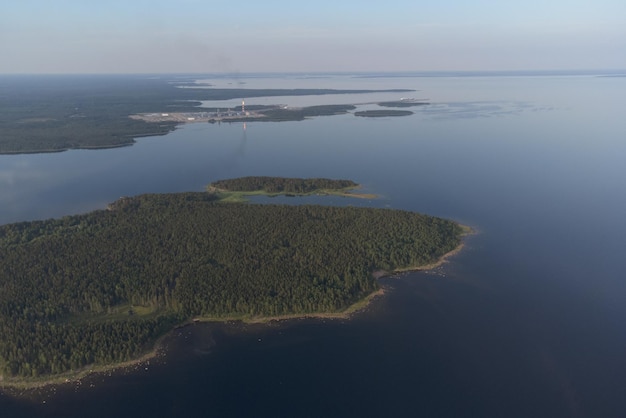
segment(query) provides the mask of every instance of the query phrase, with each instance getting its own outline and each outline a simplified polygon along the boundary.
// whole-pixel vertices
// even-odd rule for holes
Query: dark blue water
[[[622,417],[626,412],[626,221],[626,133],[625,78],[555,76],[351,78],[345,76],[319,80],[320,87],[341,87],[349,80],[347,88],[412,88],[435,103],[405,118],[366,119],[343,115],[290,123],[259,123],[186,126],[162,138],[145,138],[129,148],[40,155],[0,156],[0,223],[59,216],[100,208],[123,195],[203,189],[212,180],[246,175],[351,178],[381,198],[352,204],[405,209],[451,218],[474,227],[480,232],[468,239],[464,251],[435,272],[415,273],[383,281],[388,293],[351,320],[295,320],[269,326],[196,325],[171,336],[165,356],[140,369],[86,379],[80,387],[62,385],[31,400],[16,400],[0,394],[1,416],[208,416],[263,416],[586,417]],[[328,204],[346,204],[345,199],[329,198]],[[248,88],[263,84],[263,79],[253,79]],[[298,202],[287,197],[273,201]]]

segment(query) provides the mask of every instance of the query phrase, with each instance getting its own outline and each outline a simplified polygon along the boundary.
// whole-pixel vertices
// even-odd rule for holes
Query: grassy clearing
[[[307,196],[337,196],[364,199],[375,199],[379,196],[375,194],[367,193],[356,193],[353,191],[359,188],[333,189],[319,189],[306,193],[288,193],[284,192],[276,193],[269,193],[263,190],[255,191],[231,191],[218,189],[209,189],[209,192],[215,193],[219,200],[224,202],[239,203],[248,201],[247,197],[252,196],[263,196],[274,197],[283,195],[288,196],[296,196],[300,197]]]
[[[133,319],[142,320],[156,317],[160,312],[159,308],[155,306],[145,306],[131,305],[129,302],[112,307],[105,312],[96,314],[92,313],[87,313],[79,315],[73,315],[66,317],[59,321],[59,323],[77,325],[89,322],[90,323],[95,323],[109,321],[119,321]]]

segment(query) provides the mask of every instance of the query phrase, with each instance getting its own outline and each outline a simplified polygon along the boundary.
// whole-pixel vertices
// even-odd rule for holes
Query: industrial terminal
[[[170,122],[187,123],[210,122],[235,121],[244,119],[257,118],[262,118],[266,116],[258,112],[245,109],[245,100],[242,100],[241,109],[236,110],[227,108],[223,110],[219,109],[212,111],[184,112],[158,113],[150,113],[131,115],[129,118],[143,120],[147,122]]]

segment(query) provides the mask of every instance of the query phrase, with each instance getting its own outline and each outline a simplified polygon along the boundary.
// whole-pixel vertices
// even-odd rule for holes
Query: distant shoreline
[[[20,97],[19,107],[9,99],[0,103],[3,114],[3,131],[0,137],[0,155],[27,154],[59,152],[74,149],[103,149],[132,145],[137,137],[166,135],[174,130],[181,123],[196,121],[196,113],[206,113],[205,122],[260,120],[272,121],[302,120],[308,117],[342,114],[353,108],[348,105],[324,105],[298,109],[267,108],[251,105],[247,110],[234,108],[216,109],[215,115],[207,115],[213,111],[200,107],[202,102],[265,97],[337,95],[380,93],[405,93],[414,91],[410,89],[298,89],[202,88],[194,83],[192,88],[179,88],[180,83],[188,87],[194,78],[183,80],[174,76],[152,77],[127,75],[122,77],[102,75],[94,75],[92,80],[100,83],[90,83],[79,89],[74,89],[74,82],[71,77],[45,78],[43,84],[32,84],[25,78],[14,78],[0,77],[2,88],[7,97]],[[106,94],[102,94],[101,85],[106,85]],[[88,105],[76,106],[84,101],[88,98]],[[179,115],[173,117],[163,115]]]

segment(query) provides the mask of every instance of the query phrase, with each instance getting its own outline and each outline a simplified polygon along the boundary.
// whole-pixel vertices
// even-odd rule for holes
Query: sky
[[[0,5],[0,74],[47,73],[195,73],[411,71],[549,70],[626,69],[626,0],[620,0],[344,0],[166,0],[1,0]]]

